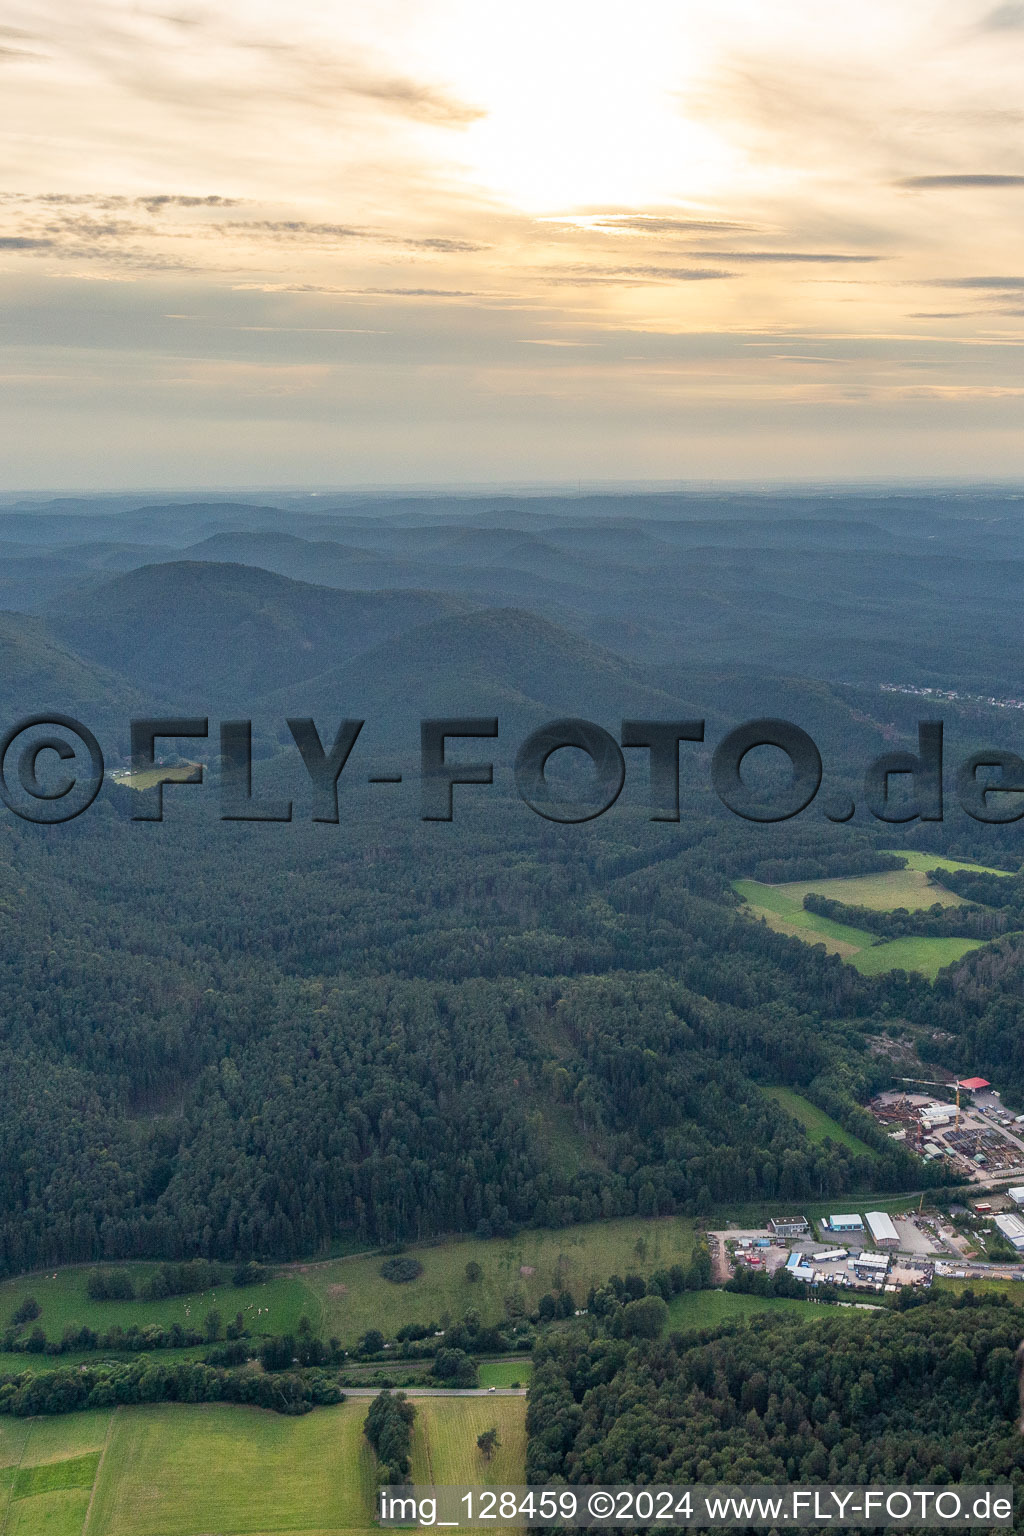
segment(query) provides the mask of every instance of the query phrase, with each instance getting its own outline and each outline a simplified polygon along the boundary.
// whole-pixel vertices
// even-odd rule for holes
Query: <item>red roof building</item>
[[[980,1077],[974,1077],[965,1080],[961,1080],[958,1085],[961,1089],[965,1089],[971,1091],[976,1091],[988,1088],[991,1086],[988,1081]]]

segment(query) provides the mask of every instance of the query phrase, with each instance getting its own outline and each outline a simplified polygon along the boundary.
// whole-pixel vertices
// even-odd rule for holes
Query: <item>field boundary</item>
[[[122,1406],[118,1405],[112,1410],[108,1424],[87,1507],[82,1527],[82,1536],[88,1536],[95,1500],[104,1466],[107,1453],[112,1437],[115,1423],[122,1412]]]
[[[4,1509],[4,1515],[2,1525],[0,1525],[0,1536],[6,1536],[11,1508],[14,1502],[14,1491],[16,1486],[18,1473],[21,1469],[31,1436],[31,1424],[21,1447],[19,1460],[14,1469],[6,1503]]]

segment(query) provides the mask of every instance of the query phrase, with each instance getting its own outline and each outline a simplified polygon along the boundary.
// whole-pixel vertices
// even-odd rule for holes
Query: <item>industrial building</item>
[[[1019,1207],[1024,1206],[1024,1186],[1007,1189],[1007,1193],[1011,1200]]]
[[[955,1121],[957,1117],[957,1109],[955,1105],[944,1104],[928,1105],[921,1112],[921,1120],[926,1130]]]
[[[798,1253],[792,1253],[786,1261],[786,1269],[793,1278],[809,1284],[814,1282],[817,1277],[815,1270],[804,1262],[804,1256]]]
[[[802,1216],[770,1217],[768,1224],[769,1229],[775,1236],[789,1238],[802,1236],[808,1234],[810,1229],[808,1220]]]
[[[1024,1223],[1019,1216],[1012,1214],[995,1216],[995,1225],[1003,1235],[1018,1252],[1024,1251]]]
[[[866,1252],[848,1260],[848,1264],[858,1278],[878,1282],[883,1281],[887,1273],[889,1265],[889,1258],[886,1254]]]
[[[900,1242],[899,1235],[895,1226],[888,1214],[876,1211],[868,1211],[865,1217],[869,1233],[872,1239],[879,1248],[898,1248]]]
[[[831,1231],[864,1232],[863,1222],[858,1214],[831,1214],[827,1223]]]

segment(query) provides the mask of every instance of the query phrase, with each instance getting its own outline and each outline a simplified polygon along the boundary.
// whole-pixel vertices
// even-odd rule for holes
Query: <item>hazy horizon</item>
[[[948,492],[1011,490],[1019,486],[1020,476],[986,477],[919,476],[881,476],[841,479],[762,477],[758,479],[697,478],[690,480],[617,480],[609,478],[597,481],[549,480],[444,480],[316,483],[212,482],[192,484],[178,482],[95,485],[80,484],[0,487],[0,506],[19,500],[46,502],[47,498],[128,499],[158,495],[176,498],[246,496],[312,499],[332,497],[376,497],[405,496],[429,500],[445,496],[472,498],[503,496],[527,499],[555,496],[584,500],[605,496],[628,497],[717,494],[758,497],[767,494],[789,494],[796,498],[825,494]]]

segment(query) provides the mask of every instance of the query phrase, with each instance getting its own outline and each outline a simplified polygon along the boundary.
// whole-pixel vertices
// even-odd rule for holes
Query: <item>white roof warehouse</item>
[[[899,1235],[891,1218],[885,1212],[870,1211],[865,1213],[866,1222],[873,1241],[880,1247],[899,1247]]]
[[[1018,1252],[1024,1249],[1024,1222],[1017,1215],[1010,1214],[995,1216],[995,1224],[1000,1231]]]

